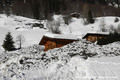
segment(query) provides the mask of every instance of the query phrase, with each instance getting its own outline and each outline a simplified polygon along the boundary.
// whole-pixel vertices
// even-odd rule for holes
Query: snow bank
[[[90,42],[85,41],[83,40],[79,40],[81,41],[74,42],[63,47],[54,49],[47,52],[44,52],[42,47],[37,45],[31,46],[18,51],[13,52],[9,52],[3,53],[0,55],[0,73],[1,71],[0,77],[2,80],[6,79],[13,80],[38,80],[36,79],[43,80],[85,80],[91,80],[91,79],[95,80],[100,78],[101,77],[108,77],[113,74],[111,69],[116,70],[115,67],[108,69],[110,67],[114,65],[110,63],[115,62],[111,61],[109,60],[111,59],[106,59],[110,62],[107,62],[105,58],[108,56],[114,57],[113,58],[113,60],[115,59],[114,56],[116,56],[120,55],[120,46],[119,48],[120,42],[116,42],[108,45],[100,46],[97,45]],[[118,77],[119,79],[119,75],[114,75],[110,77]],[[119,69],[119,67],[118,67],[120,62],[118,60],[118,64],[117,69]],[[104,57],[104,59],[103,62],[99,62],[103,59]],[[102,66],[105,66],[106,68],[104,69]],[[106,73],[109,71],[110,75]],[[99,69],[100,65],[101,67],[103,68]],[[118,74],[120,73],[115,73],[114,71],[114,74]],[[108,64],[106,67],[105,65],[107,64]],[[106,62],[104,62],[105,59]],[[107,66],[110,66],[108,67],[107,69]],[[102,70],[101,72],[99,71]],[[102,71],[107,71],[105,72]],[[103,76],[100,75],[105,75]]]

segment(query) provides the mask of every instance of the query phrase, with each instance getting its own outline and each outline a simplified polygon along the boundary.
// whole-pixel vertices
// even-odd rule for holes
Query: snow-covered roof
[[[109,35],[109,32],[89,32],[86,34],[98,34]]]
[[[76,14],[80,14],[76,12],[73,13],[71,13],[71,15]]]
[[[69,34],[57,34],[47,33],[45,34],[44,35],[44,36],[52,38],[62,39],[66,39],[77,40],[79,38],[75,35]]]
[[[87,37],[89,35],[104,35],[108,36],[109,34],[109,32],[88,32],[83,38],[83,39]]]

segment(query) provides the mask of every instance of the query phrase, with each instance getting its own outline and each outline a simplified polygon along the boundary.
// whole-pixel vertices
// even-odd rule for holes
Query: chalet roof
[[[45,41],[51,40],[49,41],[54,41],[54,42],[67,44],[73,42],[73,41],[77,41],[78,39],[76,36],[72,35],[68,35],[54,34],[48,33],[44,35],[43,36],[43,37],[40,42],[39,45],[43,45],[47,42]]]
[[[74,40],[78,40],[78,37],[76,35],[66,34],[56,34],[48,33],[43,36],[45,36],[50,38],[61,39],[67,39]]]
[[[77,14],[80,15],[80,13],[75,12],[70,14],[71,15]]]
[[[92,31],[94,32],[88,32],[88,34],[98,34],[109,35],[109,32],[96,32]]]
[[[83,39],[90,35],[103,35],[108,36],[109,34],[109,32],[88,32],[83,38]]]

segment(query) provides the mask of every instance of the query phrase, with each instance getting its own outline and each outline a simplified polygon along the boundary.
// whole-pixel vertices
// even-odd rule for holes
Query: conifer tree
[[[88,23],[94,23],[94,21],[91,10],[88,11],[88,15],[87,19]]]
[[[15,48],[13,38],[10,32],[9,31],[6,35],[5,39],[3,43],[3,45],[2,45],[6,52],[7,51],[11,51],[15,50]]]
[[[40,19],[40,5],[36,2],[35,6],[34,7],[34,18],[36,19]]]

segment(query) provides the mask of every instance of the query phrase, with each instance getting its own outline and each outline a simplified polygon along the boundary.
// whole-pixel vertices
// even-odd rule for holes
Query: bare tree
[[[21,49],[23,44],[24,44],[25,40],[25,37],[22,35],[18,35],[16,38],[16,42],[19,47],[19,49]]]
[[[52,33],[52,21],[47,21],[46,26],[50,33],[51,31]]]
[[[60,28],[60,22],[58,21],[48,21],[46,25],[49,31],[49,32],[59,34],[61,33],[59,26]]]
[[[109,27],[109,31],[110,33],[114,33],[115,31],[115,29],[113,25],[111,24]]]
[[[119,23],[117,28],[117,32],[120,33],[120,23]]]
[[[99,28],[100,26],[100,31],[105,32],[107,31],[106,24],[105,20],[104,19],[103,17],[100,21]]]
[[[53,33],[60,34],[61,33],[59,28],[60,26],[60,22],[58,21],[52,21],[52,31]]]
[[[88,23],[86,19],[88,14],[89,7],[88,4],[84,4],[83,9],[83,13],[82,13],[84,24],[85,25],[89,24]]]

